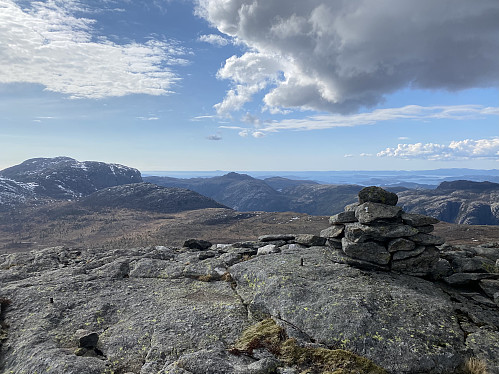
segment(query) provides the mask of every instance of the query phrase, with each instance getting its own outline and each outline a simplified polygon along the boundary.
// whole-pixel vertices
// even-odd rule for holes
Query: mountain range
[[[312,181],[294,180],[283,178],[275,178],[257,179],[243,174],[229,173],[223,176],[184,179],[167,177],[143,177],[145,181],[167,187],[180,187],[189,189],[211,198],[233,209],[241,211],[290,211],[315,215],[329,215],[341,212],[345,206],[355,202],[358,192],[365,186],[342,184],[336,185],[316,183]],[[499,184],[490,182],[457,181],[443,182],[435,189],[412,189],[405,187],[392,187],[386,189],[398,194],[400,198],[399,203],[406,211],[425,214],[432,216],[446,222],[463,224],[494,225],[499,224]]]
[[[0,171],[0,210],[8,211],[13,207],[47,204],[54,201],[71,200],[82,206],[94,209],[123,207],[168,213],[204,208],[227,207],[238,211],[293,212],[324,216],[340,213],[345,206],[356,201],[356,196],[363,186],[354,184],[320,184],[313,181],[275,177],[260,179],[248,175],[231,172],[221,176],[202,178],[177,178],[157,176],[142,177],[140,172],[136,169],[121,165],[90,161],[82,162],[66,157],[32,159]],[[499,184],[490,182],[458,181],[443,182],[435,189],[414,189],[401,186],[386,188],[400,196],[399,203],[406,211],[427,214],[446,222],[481,225],[499,225]]]

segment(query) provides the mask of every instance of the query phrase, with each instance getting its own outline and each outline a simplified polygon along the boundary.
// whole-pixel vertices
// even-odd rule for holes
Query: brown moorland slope
[[[328,216],[311,216],[306,214],[290,212],[237,212],[229,209],[219,208],[202,209],[169,214],[129,209],[102,209],[98,211],[71,203],[55,203],[49,206],[28,208],[0,214],[0,253],[15,252],[60,245],[81,248],[127,248],[156,245],[179,246],[188,238],[196,238],[208,240],[214,243],[231,243],[242,241],[253,240],[260,235],[269,234],[300,233],[317,234],[328,225]],[[435,226],[435,234],[444,237],[449,244],[479,244],[499,241],[499,226],[458,225],[441,222]]]

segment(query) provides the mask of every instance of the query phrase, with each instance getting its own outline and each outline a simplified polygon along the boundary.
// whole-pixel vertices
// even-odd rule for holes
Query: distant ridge
[[[486,181],[482,182],[476,182],[465,180],[456,180],[458,181],[446,182],[442,182],[437,188],[437,190],[466,190],[474,192],[499,191],[499,184]]]
[[[95,209],[108,208],[121,208],[141,210],[162,213],[175,213],[183,211],[210,208],[228,208],[211,199],[189,190],[180,188],[170,188],[158,186],[150,183],[136,183],[111,187],[98,191],[82,199],[79,204],[85,207],[90,207]]]

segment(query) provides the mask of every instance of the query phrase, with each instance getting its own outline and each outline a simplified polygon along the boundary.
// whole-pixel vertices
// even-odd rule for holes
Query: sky
[[[0,0],[0,170],[30,158],[68,156],[81,161],[94,160],[128,165],[144,171],[217,170],[235,171],[380,170],[421,170],[443,168],[499,169],[499,2],[495,0],[187,0],[52,0],[42,1]]]

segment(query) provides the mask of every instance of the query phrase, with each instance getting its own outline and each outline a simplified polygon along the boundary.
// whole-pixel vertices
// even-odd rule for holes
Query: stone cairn
[[[322,231],[320,236],[326,238],[330,246],[342,251],[346,262],[352,265],[372,269],[389,270],[419,276],[427,276],[433,274],[440,258],[436,246],[444,244],[444,239],[430,234],[434,229],[433,224],[440,221],[434,218],[422,215],[405,213],[400,207],[396,206],[398,199],[397,195],[375,186],[362,189],[359,193],[359,202],[346,206],[345,211],[331,217],[329,221],[330,227]]]

